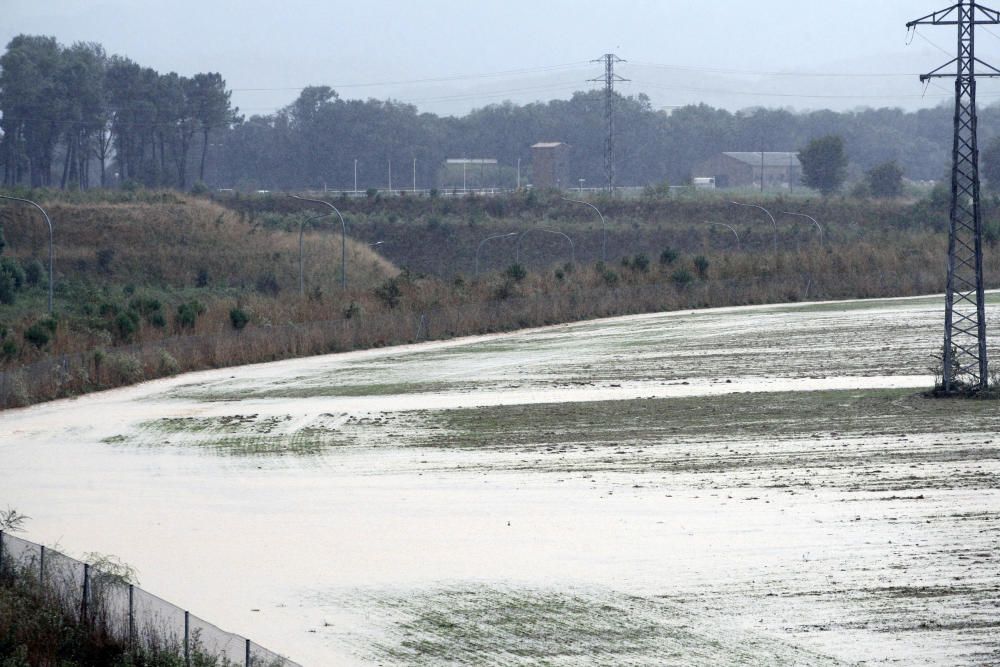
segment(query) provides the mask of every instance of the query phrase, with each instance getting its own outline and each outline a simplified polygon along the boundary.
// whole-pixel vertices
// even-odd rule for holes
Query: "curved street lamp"
[[[607,244],[607,234],[606,221],[600,210],[594,205],[589,202],[563,197],[559,198],[563,200],[588,206],[595,210],[601,218],[603,234],[602,247],[602,261],[607,262],[606,250]]]
[[[39,210],[42,214],[48,226],[49,234],[49,280],[48,311],[50,315],[53,313],[53,299],[54,277],[53,273],[54,257],[54,249],[53,226],[51,221],[45,210],[38,204],[31,200],[3,195],[0,195],[0,199],[5,199],[30,204]]]
[[[770,219],[772,223],[774,231],[774,252],[776,256],[778,249],[777,246],[777,225],[774,216],[765,208],[759,205],[742,203],[733,201],[728,202],[733,205],[734,205],[758,209],[764,212]]]
[[[822,245],[824,238],[824,233],[822,228],[820,224],[815,218],[806,214],[784,211],[783,214],[792,216],[801,217],[805,218],[811,221],[816,227],[819,232],[820,238],[820,242]]]
[[[479,275],[479,257],[480,251],[484,244],[489,241],[495,239],[513,237],[519,234],[516,232],[509,232],[511,233],[500,234],[489,236],[483,239],[478,245],[475,257],[475,275]]]
[[[292,194],[289,194],[289,197],[299,200],[326,205],[334,211],[338,216],[342,224],[342,264],[341,268],[342,278],[342,289],[346,290],[347,285],[346,268],[346,223],[341,213],[334,205],[327,201],[307,198]]]
[[[731,225],[724,223],[713,222],[705,220],[706,224],[720,226],[725,227],[731,231],[736,238],[737,244],[737,248],[741,250],[741,241],[736,229]]]
[[[575,265],[575,244],[569,236],[562,232],[555,230],[540,228],[534,228],[522,232],[518,237],[515,249],[515,262],[519,262],[519,251],[522,238],[533,231],[543,232],[561,236],[567,240],[570,244],[571,252],[571,260]]]

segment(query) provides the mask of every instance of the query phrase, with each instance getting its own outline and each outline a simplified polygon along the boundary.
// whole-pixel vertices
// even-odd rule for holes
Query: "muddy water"
[[[940,431],[905,437],[868,423],[850,435],[819,428],[795,435],[728,438],[725,422],[716,435],[583,445],[557,465],[540,453],[551,438],[543,432],[513,451],[497,446],[434,448],[433,416],[444,410],[553,403],[587,403],[770,392],[925,386],[929,355],[937,346],[941,302],[936,298],[815,306],[749,308],[639,316],[492,336],[206,372],[0,414],[0,501],[31,515],[28,537],[74,552],[114,553],[138,568],[143,586],[217,624],[308,664],[560,661],[648,664],[803,664],[844,663],[981,664],[999,661],[998,453],[989,433],[965,430],[957,420]],[[313,438],[318,424],[333,436],[304,455],[249,449],[242,455],[203,445],[209,440]],[[605,621],[609,614],[636,633],[616,633]],[[338,432],[361,422],[350,441],[336,441]],[[631,635],[650,635],[658,641],[637,643]]]

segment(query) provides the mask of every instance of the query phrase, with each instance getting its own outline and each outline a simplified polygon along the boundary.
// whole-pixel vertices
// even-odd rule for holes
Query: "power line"
[[[663,64],[639,61],[635,62],[630,61],[630,65],[685,72],[753,76],[768,76],[798,78],[876,78],[909,77],[916,73],[886,72],[881,73],[865,72],[801,72],[779,71],[751,70],[720,68],[711,68]]]
[[[587,65],[588,61],[576,62],[528,68],[516,69],[474,74],[453,75],[418,79],[330,84],[329,87],[333,89],[359,88],[395,85],[413,85],[429,83],[438,83],[476,79],[493,78],[516,75],[551,72],[560,70],[581,69]],[[276,92],[301,91],[311,86],[299,86],[297,87],[276,87],[272,88],[264,87],[231,88],[232,92]]]
[[[939,51],[948,56],[951,56],[951,52],[948,51],[931,40],[925,36],[918,30],[914,26],[913,30],[913,34],[919,37],[924,41]]]
[[[723,89],[716,89],[653,83],[641,80],[637,82],[644,87],[653,88],[668,91],[682,91],[724,95],[735,95],[746,96],[809,99],[843,99],[847,100],[868,99],[895,100],[900,99],[924,99],[926,95],[874,95],[852,94],[814,94],[769,92]],[[930,96],[934,98],[938,97],[945,98],[950,97],[950,95]]]

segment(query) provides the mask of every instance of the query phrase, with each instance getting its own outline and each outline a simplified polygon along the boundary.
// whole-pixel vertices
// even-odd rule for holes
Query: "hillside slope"
[[[163,202],[54,204],[46,205],[55,229],[56,280],[132,283],[138,285],[178,288],[196,286],[238,287],[267,286],[267,291],[298,290],[298,229],[270,228],[258,221],[253,223],[211,201],[165,194]],[[313,222],[305,234],[305,286],[329,289],[340,285],[341,226],[333,227],[328,219]],[[23,264],[34,259],[47,262],[48,231],[40,215],[29,206],[0,206],[0,220],[7,242],[6,254],[16,258]],[[370,286],[396,271],[365,244],[347,239],[348,278],[351,283]]]

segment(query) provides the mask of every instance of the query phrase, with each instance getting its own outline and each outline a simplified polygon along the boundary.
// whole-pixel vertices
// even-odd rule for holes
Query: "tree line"
[[[128,184],[189,188],[196,179],[212,187],[245,189],[354,188],[356,174],[359,189],[388,187],[391,168],[394,188],[460,187],[463,175],[469,187],[513,187],[520,161],[523,184],[530,181],[531,145],[539,141],[561,141],[571,145],[571,184],[582,178],[590,187],[603,184],[605,131],[603,90],[579,91],[569,99],[524,104],[494,103],[459,117],[422,113],[413,105],[394,100],[344,99],[328,86],[309,86],[288,106],[268,114],[241,116],[230,104],[230,93],[221,74],[161,74],[121,56],[108,56],[99,44],[78,43],[66,48],[50,37],[20,35],[12,40],[0,60],[0,132],[4,184],[71,188]],[[645,94],[616,99],[616,162],[619,185],[683,184],[696,174],[699,163],[723,151],[797,151],[819,137],[840,136],[848,159],[844,177],[857,183],[878,166],[893,162],[910,179],[940,179],[946,175],[951,155],[952,111],[948,104],[912,112],[889,108],[841,112],[754,108],[733,112],[700,104],[669,110],[655,108]],[[981,142],[1000,134],[1000,106],[989,106],[980,112]],[[495,158],[500,165],[449,173],[443,166],[448,158]]]
[[[188,78],[171,72],[164,75],[121,56],[108,56],[99,44],[80,42],[66,48],[51,37],[20,35],[12,39],[0,61],[0,126],[3,136],[0,148],[4,186],[84,188],[134,181],[145,185],[186,188],[191,184],[190,173],[195,170],[203,181],[210,134],[215,130],[230,127],[237,120],[223,79],[219,73],[200,73]],[[201,138],[200,159],[195,159],[196,138]]]
[[[447,158],[496,158],[500,168],[468,171],[469,186],[514,186],[517,161],[522,164],[522,184],[530,179],[531,145],[539,141],[561,141],[571,145],[571,186],[581,177],[591,187],[605,183],[604,161],[605,131],[603,91],[578,91],[569,99],[519,105],[508,102],[486,106],[459,118],[419,112],[415,106],[391,100],[352,100],[340,98],[335,90],[320,86],[305,89],[294,103],[273,113],[251,116],[226,130],[212,179],[225,187],[277,189],[301,187],[347,189],[354,187],[354,163],[357,159],[359,188],[387,188],[390,161],[394,188],[410,187],[412,162],[415,158],[418,187],[460,187],[463,174],[446,174],[442,166]],[[645,94],[616,99],[616,161],[619,185],[685,184],[696,175],[698,164],[723,151],[799,151],[816,138],[832,135],[842,137],[849,162],[846,175],[849,180],[863,180],[866,171],[894,160],[910,179],[940,179],[947,173],[951,149],[952,111],[945,106],[908,113],[898,109],[867,109],[849,112],[821,111],[798,113],[782,109],[757,108],[731,112],[701,104],[668,111],[655,109]],[[984,137],[1000,126],[1000,108],[989,108],[980,117]]]

